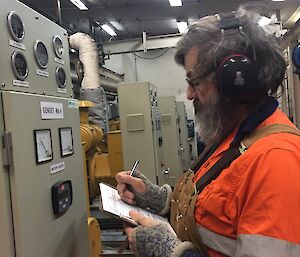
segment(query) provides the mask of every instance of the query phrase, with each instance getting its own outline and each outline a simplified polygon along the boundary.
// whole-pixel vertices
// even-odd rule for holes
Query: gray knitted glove
[[[182,255],[185,250],[190,249],[194,249],[193,243],[189,242],[182,242],[179,240],[169,224],[167,223],[160,223],[150,227],[139,226],[134,229],[133,234],[133,243],[134,241],[133,249],[138,255],[140,257],[178,257]]]
[[[145,193],[139,193],[132,189],[132,193],[133,192],[135,197],[136,205],[144,209],[150,208],[153,211],[161,215],[165,215],[169,210],[172,190],[170,186],[166,184],[160,187],[152,183],[143,175],[138,171],[137,170],[135,177],[139,178],[143,180],[147,188]]]

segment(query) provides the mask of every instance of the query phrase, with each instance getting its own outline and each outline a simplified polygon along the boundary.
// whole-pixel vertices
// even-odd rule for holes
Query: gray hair
[[[270,94],[276,92],[278,87],[282,82],[284,73],[286,68],[286,64],[279,47],[274,36],[267,33],[258,23],[260,15],[255,9],[248,6],[242,6],[234,13],[239,19],[243,28],[243,33],[240,33],[235,30],[228,30],[222,35],[219,26],[219,22],[216,16],[206,16],[190,26],[177,45],[177,50],[175,56],[175,61],[179,64],[185,66],[184,58],[187,53],[192,47],[196,46],[200,49],[198,57],[198,65],[194,68],[197,75],[205,74],[211,70],[212,72],[217,69],[216,65],[228,55],[237,53],[245,55],[255,60],[259,74],[258,73],[259,80],[263,87],[265,92]]]

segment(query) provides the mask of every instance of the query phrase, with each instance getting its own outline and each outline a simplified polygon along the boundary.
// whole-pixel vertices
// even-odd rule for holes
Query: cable
[[[143,57],[138,55],[133,52],[133,55],[141,59],[150,59],[148,60],[153,59],[154,59],[158,58],[162,56],[168,52],[170,48],[167,48],[167,50],[157,56],[153,57]]]

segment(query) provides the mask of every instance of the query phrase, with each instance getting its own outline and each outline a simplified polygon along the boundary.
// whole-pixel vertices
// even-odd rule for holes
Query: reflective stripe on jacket
[[[198,197],[195,210],[195,219],[199,227],[199,232],[205,245],[209,247],[208,252],[212,257],[230,256],[239,257],[300,257],[300,251],[300,137],[290,134],[280,133],[268,136],[256,142],[241,156],[232,162],[230,166],[222,172],[220,176],[205,187]],[[227,149],[234,135],[230,135],[218,148],[202,166],[195,176],[195,182],[221,157],[223,152]],[[259,127],[278,123],[294,126],[280,110],[276,110],[273,114],[264,121]]]
[[[215,233],[199,225],[198,230],[202,238],[205,245],[211,248],[209,251],[211,256],[219,256],[246,257],[260,257],[264,256],[277,257],[300,257],[300,245],[295,243],[288,242],[288,241],[261,235],[247,234],[242,235],[238,235],[237,239],[232,239],[228,237]]]

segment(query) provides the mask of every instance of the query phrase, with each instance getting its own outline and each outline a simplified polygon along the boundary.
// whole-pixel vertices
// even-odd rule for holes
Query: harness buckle
[[[242,154],[247,151],[248,148],[247,148],[243,142],[240,142],[240,144],[238,148],[240,153]]]

